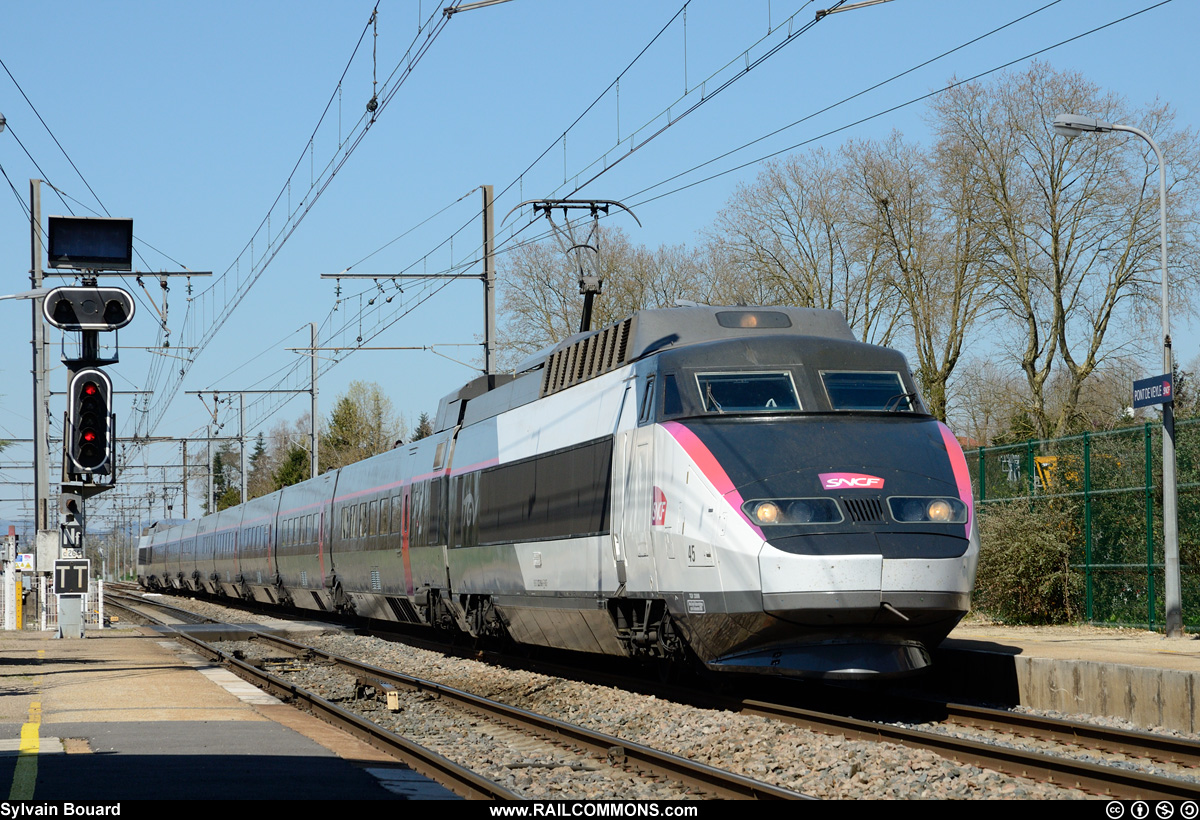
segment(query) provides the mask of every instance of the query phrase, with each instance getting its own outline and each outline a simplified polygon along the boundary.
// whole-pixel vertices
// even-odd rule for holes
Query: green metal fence
[[[1062,541],[1071,547],[1071,566],[1082,575],[1085,617],[1088,622],[1162,629],[1165,617],[1163,540],[1161,512],[1162,490],[1162,425],[1148,423],[1139,427],[967,451],[980,517],[985,517],[998,501],[1023,501],[1049,512]],[[1184,628],[1200,629],[1200,418],[1176,423],[1182,610]]]

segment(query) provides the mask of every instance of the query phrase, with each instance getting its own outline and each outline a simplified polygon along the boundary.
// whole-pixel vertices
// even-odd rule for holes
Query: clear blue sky
[[[674,104],[673,115],[696,99],[698,84],[752,46],[751,61],[784,37],[767,31],[794,16],[796,30],[832,1],[694,2],[659,37],[612,91],[568,133],[565,150],[556,140],[678,12],[683,3],[516,1],[453,16],[311,210],[199,358],[154,431],[159,436],[202,435],[206,412],[189,390],[266,388],[298,355],[285,349],[306,344],[308,322],[349,321],[343,342],[357,337],[357,295],[335,308],[334,284],[318,277],[353,266],[356,272],[439,271],[473,257],[479,242],[477,185],[494,184],[501,217],[521,199],[565,195],[564,174],[574,175]],[[89,185],[111,215],[133,217],[144,269],[237,271],[250,263],[237,261],[282,189],[284,205],[272,215],[271,236],[279,235],[290,197],[297,202],[354,127],[372,94],[372,69],[382,86],[437,5],[426,0],[380,0],[377,40],[370,29],[337,94],[333,94],[373,8],[371,2],[64,2],[5,4],[0,57],[88,183],[82,182],[8,75],[0,70],[0,109],[11,127],[0,135],[0,165],[26,201],[31,177],[44,177],[71,197],[43,188],[44,214],[100,211]],[[639,191],[797,120],[1041,7],[1050,0],[895,0],[827,18],[578,193],[636,204],[660,192],[819,136],[935,90],[953,77],[970,77],[1153,5],[1152,0],[1063,0],[1002,32],[646,195]],[[1200,103],[1195,92],[1200,3],[1177,0],[1040,56],[1056,68],[1076,70],[1139,105],[1160,96],[1174,106],[1183,125],[1200,126]],[[473,374],[469,368],[427,352],[359,352],[321,377],[323,413],[354,378],[378,381],[410,422]],[[481,286],[458,281],[417,307],[422,286],[404,284],[410,313],[369,343],[389,346],[472,343],[481,332]],[[620,222],[635,243],[691,243],[756,166],[750,166],[635,208],[642,225]],[[0,340],[0,437],[29,438],[32,426],[28,303],[1,301],[7,331]],[[0,259],[5,295],[28,288],[29,228],[16,196],[0,178]],[[134,325],[121,333],[121,364],[109,369],[121,390],[141,390],[153,365],[144,347],[162,343],[153,307],[143,294]],[[809,143],[833,148],[849,138],[883,137],[895,128],[920,141],[927,137],[919,103]],[[29,447],[14,445],[0,455],[0,499],[29,498]],[[163,478],[177,487],[178,471],[128,471],[125,497],[161,492]],[[185,283],[172,280],[167,321],[173,344],[187,343],[181,323],[187,307]],[[1196,329],[1176,315],[1176,357],[1186,362],[1197,355]],[[179,444],[161,444],[142,455],[151,466],[179,463]],[[249,432],[300,416],[309,406],[301,395]],[[0,500],[0,519],[26,519],[30,504]],[[132,431],[131,397],[117,400],[121,434]],[[333,104],[309,154],[304,149],[332,93]],[[470,360],[476,350],[446,347],[446,355]],[[236,433],[237,415],[226,410],[223,433]],[[65,389],[64,370],[54,368],[50,387]],[[145,280],[155,303],[163,301],[157,282]],[[343,296],[364,291],[363,283],[345,283]],[[51,417],[62,418],[62,397],[54,397]],[[265,234],[259,233],[253,255],[262,257]],[[283,186],[300,160],[291,189]]]

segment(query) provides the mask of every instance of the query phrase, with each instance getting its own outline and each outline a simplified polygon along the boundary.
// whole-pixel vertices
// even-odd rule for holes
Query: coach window
[[[675,374],[671,373],[665,375],[663,382],[663,412],[664,416],[672,416],[681,414],[683,411],[682,400],[679,391]]]
[[[369,503],[368,512],[368,535],[373,536],[378,534],[378,502],[374,500]]]
[[[389,510],[390,500],[387,496],[380,500],[379,523],[379,534],[385,534],[389,532],[390,524],[389,517],[390,519]]]
[[[651,419],[653,415],[654,401],[654,393],[655,375],[651,374],[647,376],[644,386],[642,400],[639,412],[639,422],[645,422]]]

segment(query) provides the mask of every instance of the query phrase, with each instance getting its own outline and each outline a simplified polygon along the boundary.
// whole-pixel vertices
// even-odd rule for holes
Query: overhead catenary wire
[[[639,143],[627,153],[632,153],[713,98],[750,71],[760,65],[786,45],[810,29],[815,23],[816,19],[797,30],[789,30],[785,38],[780,42],[775,44],[765,53],[750,61],[749,55],[752,49],[763,42],[766,38],[761,38],[749,47],[741,51],[714,74],[689,89],[685,87],[684,99],[698,89],[703,89],[706,82],[739,60],[745,58],[746,68],[726,80],[709,94],[701,93],[699,99],[677,117],[669,118],[668,123]],[[600,101],[611,91],[618,88],[620,80],[648,51],[676,21],[683,18],[689,2],[685,2],[637,54],[583,110],[561,134],[554,140],[516,177],[500,190],[500,197],[517,185],[523,177],[553,150],[560,142],[564,142],[569,134]],[[440,250],[453,242],[454,237],[477,222],[477,214],[473,214],[471,218],[421,257],[426,259],[430,254]],[[509,236],[496,242],[498,251],[525,228],[514,229]],[[768,36],[783,29],[784,23],[768,31]],[[784,22],[789,24],[799,14],[799,10],[787,18]],[[404,273],[416,265],[416,261],[399,272]],[[574,193],[588,183],[578,185],[570,193]],[[813,2],[809,0],[801,6],[801,10]],[[834,7],[840,6],[847,0],[839,0]],[[601,174],[596,174],[589,183]],[[474,248],[472,252],[477,252],[480,248]],[[670,105],[664,111],[670,111]],[[655,119],[664,115],[660,113]],[[611,169],[612,164],[604,170]],[[354,266],[347,266],[347,270]]]
[[[963,79],[860,118],[788,146],[655,196],[635,202],[635,206],[642,205],[682,192],[696,186],[765,161],[774,157],[797,149],[915,104],[932,98],[952,89],[990,75],[1126,21],[1174,1],[1170,0],[1161,1],[1102,25],[1007,61]],[[671,180],[665,180],[631,195],[636,196],[660,186]],[[682,173],[689,173],[714,161],[710,160]],[[747,146],[742,146],[721,156],[727,156]],[[681,175],[676,175],[670,179],[676,179]]]
[[[934,62],[1027,19],[1061,2],[1054,0],[1002,25],[860,91],[790,124],[675,175],[622,198],[627,199],[637,196],[710,164],[839,106]],[[949,86],[880,111],[868,117],[859,119],[764,156],[657,196],[637,201],[634,206],[648,203],[683,191],[709,180],[746,168],[784,152],[792,150],[886,114],[929,98],[954,86]],[[1033,52],[974,75],[958,84],[969,82],[1003,69],[1127,20],[1145,12],[1166,4],[1172,0],[1163,1]],[[538,236],[530,238],[529,243],[544,238],[550,232],[544,232]],[[497,248],[497,253],[512,250],[511,246]]]
[[[869,117],[857,120],[833,130],[828,131],[818,136],[797,143],[782,150],[785,151],[790,151],[811,143],[812,141],[824,138],[830,135],[854,126],[886,114],[908,105],[911,105],[929,97],[930,95],[923,95],[925,96],[915,98],[905,103],[885,109]],[[1072,41],[1093,32],[1098,31],[1108,26],[1102,26],[1098,28],[1077,36],[1040,50],[1013,61],[1008,62],[989,70],[989,71],[977,74],[967,80],[962,81],[964,82],[969,82],[992,72],[1000,70],[1022,60],[1028,59],[1058,46]],[[778,130],[737,148],[730,152],[727,152],[706,162],[699,166],[695,166],[687,171],[683,172],[684,175],[693,172],[701,167],[705,167],[726,157],[740,150],[743,150],[750,145],[756,144],[766,138],[795,125],[797,125],[805,120],[801,120],[793,124],[785,127],[785,129],[778,129]],[[713,177],[708,177],[704,180],[699,180],[686,186],[683,186],[648,199],[640,200],[637,204],[643,204],[667,196],[678,193],[703,182],[713,178],[718,175],[714,175]],[[751,162],[742,164],[722,172],[719,175],[722,175],[735,172],[755,163],[763,161],[766,159],[776,155],[782,152],[774,152],[763,157],[759,157]],[[633,196],[638,196],[651,191],[668,184],[683,175],[675,175],[667,179],[659,182],[634,194]],[[1106,25],[1110,26],[1148,10],[1165,4],[1171,0],[1164,0],[1164,2],[1156,4],[1126,17],[1108,24]],[[889,81],[883,81],[883,82],[856,94],[855,97],[859,96]],[[910,72],[921,66],[914,66],[915,68],[907,70]],[[354,264],[359,264],[367,258],[370,257],[364,257],[364,259]],[[810,118],[816,114],[806,117],[805,121]],[[1056,0],[1057,3],[1060,0]],[[963,46],[957,47],[962,48]],[[1036,13],[1036,11],[1031,13]],[[835,106],[830,106],[831,108]]]
[[[29,106],[69,163],[106,215],[109,215],[107,209],[60,142],[27,95],[6,64],[0,58],[0,64]],[[43,173],[43,179],[49,182],[48,177],[39,169],[39,173]]]
[[[685,2],[680,8],[668,21],[650,40],[639,52],[633,59],[606,87],[592,102],[588,104],[569,126],[564,130],[562,134],[548,145],[537,158],[535,158],[525,171],[520,174],[501,190],[501,194],[509,190],[520,182],[524,175],[546,156],[560,142],[565,141],[566,137],[573,128],[580,123],[587,114],[590,111],[612,90],[617,88],[621,77],[625,75],[647,52],[662,35],[685,11],[688,4]],[[749,54],[754,45],[740,52],[738,56],[725,65],[726,68],[738,59],[745,57],[747,65],[746,72],[758,66],[771,56],[780,50],[783,46],[792,41],[801,34],[808,30],[813,24],[813,22],[801,27],[800,31],[793,31],[789,30],[788,35],[779,43],[774,44],[766,53],[757,57],[752,62],[749,57]],[[688,114],[695,110],[714,97],[721,91],[728,87],[743,75],[743,72],[739,72],[724,82],[712,92],[707,94],[701,94],[700,99],[691,106],[681,115],[672,119],[655,133],[638,144],[637,148],[633,148],[630,153],[643,146],[656,136],[661,133]],[[392,73],[385,82],[386,89],[400,70],[411,71],[412,67],[432,42],[433,36],[436,32],[432,32],[427,36],[425,41],[413,60],[409,61],[408,65],[404,66],[402,61]],[[476,221],[476,216],[473,215],[471,219],[466,222],[457,230],[453,232],[444,240],[420,258],[427,258],[429,254],[435,252],[448,245],[452,245],[455,236],[465,230]],[[399,84],[390,84],[390,90],[385,94],[376,111],[371,112],[372,118],[377,117],[382,110],[392,98],[398,90]],[[409,308],[391,319],[383,322],[381,326],[377,326],[377,329],[372,330],[370,338],[373,338],[387,328],[391,326],[397,321],[399,316],[406,315],[413,308]],[[522,228],[515,231],[497,245],[502,245],[506,243],[510,243],[515,235],[525,229]],[[698,88],[702,88],[705,80],[695,86],[691,89],[685,89],[685,97],[694,91]],[[354,264],[355,266],[375,254],[370,254]],[[349,154],[348,150],[346,153],[342,155],[341,162],[345,161]],[[365,130],[358,133],[357,140],[361,140],[362,136],[365,134]],[[470,266],[452,266],[452,269],[464,269]],[[417,261],[416,260],[404,270],[410,269],[416,265]],[[812,0],[809,0],[800,7],[802,8],[811,4]],[[472,259],[469,264],[473,265],[478,263],[478,259]],[[373,25],[375,19],[373,14],[368,26]],[[441,290],[444,284],[437,287],[433,292],[435,293]],[[846,0],[841,0],[834,5],[839,6],[843,4]],[[333,178],[330,176],[326,178],[325,185]],[[782,24],[774,29],[776,31],[782,29]],[[434,217],[430,217],[420,223],[423,224]],[[426,295],[421,301],[421,304],[430,296]],[[763,42],[764,38],[760,38],[756,44]],[[366,27],[360,39],[360,44],[363,35],[365,37]],[[355,141],[351,145],[351,149],[358,143]],[[460,201],[468,195],[465,195],[456,201]],[[341,330],[335,332],[344,332],[344,325]],[[299,369],[300,365],[298,362],[295,368]],[[346,267],[347,271],[354,265]],[[439,214],[447,209],[443,208]],[[392,242],[387,243],[388,245],[397,240],[392,240]],[[789,20],[795,17],[794,13]],[[772,33],[769,31],[768,36]],[[262,227],[260,223],[260,231]],[[217,283],[212,286],[215,287]]]
[[[349,140],[340,142],[332,156],[293,209],[289,200],[285,223],[278,233],[272,233],[271,216],[284,197],[289,195],[291,183],[300,168],[306,154],[313,155],[313,141],[339,93],[343,82],[368,30],[374,25],[375,10],[365,26],[329,101],[287,180],[256,230],[233,263],[211,285],[195,298],[189,299],[180,337],[197,353],[181,365],[177,376],[165,377],[152,372],[148,380],[154,384],[155,403],[139,420],[145,435],[152,433],[167,407],[174,398],[192,364],[268,266],[358,146],[444,28],[449,18],[440,14],[440,10],[430,16],[383,85],[383,96],[374,109],[359,117]],[[258,256],[255,252],[255,243],[265,230],[266,248]],[[217,299],[218,292],[223,297],[219,312],[206,304]],[[238,275],[233,294],[228,294],[230,274]],[[244,258],[248,263],[248,273],[242,278],[241,263]]]

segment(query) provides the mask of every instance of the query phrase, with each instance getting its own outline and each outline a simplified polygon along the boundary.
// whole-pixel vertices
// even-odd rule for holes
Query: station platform
[[[151,627],[88,630],[84,639],[56,639],[52,632],[0,632],[0,787],[11,800],[99,802],[177,799],[456,799],[455,795],[366,744],[263,693]],[[1140,728],[1162,727],[1200,734],[1200,635],[1169,640],[1156,633],[1088,627],[1011,627],[968,621],[959,626],[934,654],[934,666],[918,685],[964,699],[1121,718]]]
[[[150,627],[88,630],[84,639],[56,639],[53,632],[0,632],[0,789],[12,800],[114,803],[137,800],[220,799],[346,800],[351,799],[453,799],[457,796],[359,740],[264,693]]]
[[[971,620],[962,622],[935,652],[930,684],[949,696],[1072,714],[1085,714],[1122,719],[1138,729],[1164,728],[1182,733],[1200,734],[1200,634],[1167,639],[1162,634],[1135,629],[1079,626],[1015,627]]]

